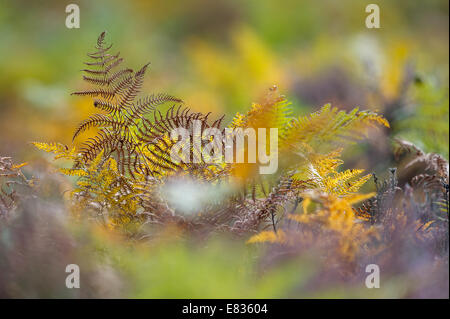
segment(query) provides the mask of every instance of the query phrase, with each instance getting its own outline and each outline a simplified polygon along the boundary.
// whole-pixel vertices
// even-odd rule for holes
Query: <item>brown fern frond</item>
[[[197,120],[201,122],[201,129],[210,128],[214,127],[219,128],[220,121],[216,121],[213,123],[215,126],[208,124],[207,119],[208,116],[200,112],[190,113],[190,109],[186,107],[178,106],[175,112],[175,106],[172,106],[164,115],[158,110],[153,111],[153,122],[147,119],[143,119],[142,124],[143,124],[142,128],[138,128],[139,132],[138,139],[144,143],[148,143],[158,139],[165,135],[170,134],[171,130],[178,128],[184,128],[188,130],[192,129],[194,121]]]
[[[87,75],[83,75],[83,79],[90,83],[102,87],[73,93],[73,95],[88,96],[94,97],[93,106],[108,113],[106,114],[95,114],[80,123],[75,131],[73,139],[86,130],[93,127],[103,128],[95,136],[85,141],[80,148],[80,156],[77,165],[94,160],[99,153],[103,151],[105,157],[112,156],[116,158],[117,167],[121,174],[135,178],[135,174],[153,175],[165,170],[177,168],[163,153],[167,151],[169,146],[164,139],[159,139],[155,145],[144,145],[142,136],[152,135],[156,132],[159,137],[167,136],[172,128],[179,124],[188,123],[194,119],[208,119],[200,114],[194,114],[187,115],[188,110],[178,111],[185,118],[170,118],[169,113],[164,116],[155,108],[166,102],[183,103],[179,98],[166,94],[153,94],[145,98],[135,101],[143,83],[144,76],[149,64],[144,65],[141,69],[134,73],[132,69],[126,68],[113,71],[123,60],[118,53],[114,55],[109,53],[111,45],[105,45],[105,33],[101,33],[97,40],[96,51],[87,55],[95,61],[85,63],[88,67],[82,70]],[[142,124],[144,114],[153,111],[155,122],[147,121],[144,128]],[[145,147],[146,154],[141,153]],[[172,107],[172,116],[175,113]],[[152,131],[151,135],[147,130]]]
[[[245,213],[235,221],[231,229],[236,232],[256,230],[260,224],[270,218],[272,226],[276,233],[276,222],[275,217],[277,209],[289,200],[296,198],[295,191],[292,184],[292,180],[290,176],[286,176],[281,178],[277,185],[271,191],[266,198],[259,202],[254,203],[253,201],[249,202],[243,202],[241,206]]]
[[[87,69],[83,69],[80,71],[85,72],[89,74],[98,75],[104,75],[105,73],[105,71],[103,70],[95,70]],[[100,65],[97,63],[101,63],[102,62],[98,62],[94,63],[87,63],[85,64],[92,65]]]
[[[74,135],[72,140],[74,140],[79,134],[92,127],[103,127],[110,126],[114,128],[112,129],[117,129],[125,125],[125,123],[119,121],[114,119],[112,119],[102,114],[96,114],[91,116],[87,119],[81,122],[75,131]]]
[[[112,62],[112,63],[105,67],[105,73],[108,74],[112,69],[116,67],[122,62],[123,62],[123,58],[118,58],[116,59]]]
[[[106,35],[106,31],[103,31],[99,36],[97,40],[97,46],[98,48],[102,48],[104,43],[104,40]]]
[[[81,159],[86,161],[93,160],[103,149],[106,156],[107,156],[119,149],[135,149],[136,147],[130,139],[113,134],[106,130],[100,130],[96,136],[90,138],[83,142],[80,151]]]
[[[225,115],[224,115],[215,121],[213,123],[211,126],[211,127],[220,128],[223,120],[225,117]]]
[[[71,95],[86,96],[95,97],[100,96],[107,99],[111,99],[115,96],[115,92],[113,90],[107,89],[96,89],[92,90],[80,91],[71,93]]]
[[[75,167],[78,167],[82,159],[85,163],[95,158],[99,152],[103,149],[107,152],[109,150],[114,149],[117,141],[117,138],[114,136],[109,134],[103,130],[100,130],[97,135],[89,139],[82,143],[82,147],[80,149],[80,159],[76,163]]]
[[[111,62],[119,57],[120,53],[120,52],[115,55],[105,55],[106,58],[100,61],[94,62],[86,62],[83,64],[90,66],[102,66],[102,67],[106,64]],[[107,73],[103,70],[102,70],[95,72],[95,70],[91,70],[87,69],[89,70],[81,70],[90,73],[102,74],[106,74]],[[102,73],[97,73],[100,72]]]
[[[171,102],[182,103],[182,100],[173,96],[163,93],[153,94],[139,100],[131,106],[132,111],[130,116],[132,119],[136,119],[144,114],[148,112],[154,111],[156,107],[162,104],[167,102]]]
[[[133,76],[131,75],[127,75],[115,83],[111,83],[111,86],[113,89],[114,94],[119,95],[123,93],[123,91],[129,87],[133,80]]]
[[[165,172],[182,171],[203,180],[209,180],[222,175],[218,174],[221,170],[212,171],[210,166],[215,166],[203,162],[197,163],[192,163],[191,156],[201,158],[201,150],[197,149],[193,142],[189,147],[190,158],[182,159],[182,163],[174,162],[170,155],[170,151],[175,143],[170,137],[171,131],[176,128],[183,128],[193,134],[194,124],[196,120],[200,121],[200,126],[201,132],[207,128],[213,127],[208,122],[208,118],[209,114],[195,113],[190,113],[190,109],[186,108],[172,106],[164,115],[156,109],[153,113],[153,121],[148,119],[142,118],[142,127],[139,127],[137,137],[140,142],[144,144],[144,148],[147,154],[146,158],[153,173]],[[216,125],[221,121],[215,121]]]
[[[149,64],[149,63],[145,65],[137,72],[136,72],[132,83],[124,93],[119,99],[119,104],[123,107],[128,108],[126,107],[131,107],[132,103],[141,89],[143,82],[143,78],[146,70]]]
[[[124,69],[117,71],[108,77],[110,72],[118,66],[124,59],[119,57],[120,53],[114,55],[107,53],[112,46],[104,47],[104,36],[100,35],[97,41],[102,40],[96,43],[101,43],[101,45],[97,44],[97,51],[93,53],[88,53],[89,57],[95,60],[95,62],[86,62],[84,63],[91,68],[81,70],[91,75],[89,76],[83,76],[84,80],[95,85],[104,86],[108,86],[120,79],[127,74],[133,73],[133,70],[129,69]]]
[[[105,111],[109,113],[119,112],[121,108],[119,104],[118,106],[116,103],[101,99],[95,99],[94,102],[94,107],[98,108]]]
[[[83,76],[83,80],[84,80],[90,83],[103,86],[109,84],[106,79],[102,78],[96,78],[85,76]]]
[[[105,57],[106,56],[112,56],[108,54],[105,53],[112,47],[112,43],[109,47],[102,48],[98,48],[97,46],[98,51],[97,51],[93,53],[87,53],[87,56],[93,59],[101,59]]]
[[[130,74],[134,71],[131,69],[123,69],[121,70],[114,73],[114,74],[107,78],[104,76],[99,78],[95,77],[83,76],[83,80],[84,80],[93,84],[101,86],[105,86],[109,85],[116,80],[122,76],[126,74]],[[101,71],[104,72],[106,71]]]
[[[112,83],[123,76],[127,74],[132,74],[133,72],[133,70],[128,68],[129,69],[123,69],[116,72],[112,74],[109,78],[105,79],[106,85],[108,85]]]
[[[357,208],[353,208],[353,212],[354,211],[356,216],[361,219],[365,221],[372,222],[374,221],[375,207],[374,201],[372,200],[368,200],[359,207]]]

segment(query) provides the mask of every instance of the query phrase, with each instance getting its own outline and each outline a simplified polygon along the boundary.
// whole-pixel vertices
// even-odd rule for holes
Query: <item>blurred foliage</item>
[[[288,298],[296,286],[304,284],[311,270],[307,263],[299,264],[304,265],[300,274],[298,261],[285,262],[275,269],[266,269],[261,275],[254,271],[257,269],[256,259],[251,257],[253,253],[244,247],[223,238],[221,240],[211,238],[207,248],[196,250],[185,243],[181,242],[170,243],[147,251],[136,252],[135,250],[120,253],[120,257],[123,261],[123,269],[132,279],[134,286],[130,297],[145,298],[281,298]],[[230,253],[223,254],[224,250]]]
[[[444,155],[448,160],[449,152],[449,93],[448,88],[437,88],[431,84],[427,83],[415,85],[413,99],[417,105],[414,112],[403,120],[399,121],[397,128],[397,135],[403,138],[414,142],[428,152],[432,151]]]

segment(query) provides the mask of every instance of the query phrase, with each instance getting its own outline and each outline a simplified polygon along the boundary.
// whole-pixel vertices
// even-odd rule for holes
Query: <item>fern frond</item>
[[[126,108],[131,107],[132,103],[141,89],[143,82],[143,78],[146,70],[149,64],[149,63],[145,65],[139,70],[139,71],[135,73],[133,81],[130,85],[125,91],[119,98],[119,103],[122,107]]]
[[[35,147],[48,153],[51,153],[55,154],[55,160],[60,158],[73,159],[75,158],[75,154],[76,152],[75,147],[71,149],[67,146],[61,143],[47,143],[35,142],[31,142]]]
[[[117,79],[126,74],[130,74],[134,71],[131,69],[123,69],[116,72],[109,77],[101,76],[103,77],[95,77],[83,76],[83,80],[84,80],[93,84],[101,86],[105,86],[109,85],[115,81]],[[102,72],[107,73],[106,71],[99,71],[97,72]],[[89,70],[84,70],[87,71],[91,71]]]
[[[290,121],[284,135],[281,140],[281,147],[292,147],[296,149],[303,144],[309,145],[317,152],[324,150],[336,144],[347,144],[360,140],[366,136],[369,128],[378,125],[389,127],[388,122],[381,116],[370,111],[361,111],[357,108],[350,112],[340,111],[336,108],[332,108],[330,104],[327,104],[319,111],[307,116],[296,118]]]
[[[269,90],[267,95],[264,97],[260,103],[254,103],[245,116],[237,113],[230,126],[233,128],[239,127],[246,128],[244,127],[261,128],[278,128],[278,134],[283,137],[284,131],[291,119],[292,110],[290,106],[291,104],[284,96],[279,93],[278,88],[275,86]]]
[[[97,48],[102,48],[104,44],[104,40],[106,35],[106,31],[102,31],[97,40]]]
[[[120,53],[115,54],[117,55],[105,55],[104,59],[100,60],[102,61],[92,62],[84,62],[85,65],[92,66],[99,66],[101,67],[106,66],[104,65],[113,61],[119,57]],[[107,73],[102,67],[100,70],[96,70],[86,69],[82,70],[82,71],[93,74],[105,74]]]
[[[100,130],[97,135],[89,139],[82,143],[82,147],[80,148],[81,160],[88,161],[94,159],[101,150],[105,150],[106,153],[113,152],[116,148],[119,142],[120,138],[107,132],[103,130]]]
[[[356,178],[365,170],[350,169],[339,173],[332,174],[328,176],[323,179],[323,183],[325,187],[325,191],[335,194],[340,195],[344,195],[357,192],[361,186],[365,184],[367,180],[371,178],[371,174],[366,175],[360,178]]]
[[[122,78],[115,83],[111,83],[112,90],[116,96],[117,95],[123,94],[123,91],[128,88],[132,84],[133,80],[133,76],[131,75],[127,75]]]
[[[107,99],[112,99],[116,94],[113,90],[109,89],[95,89],[91,90],[79,91],[71,93],[71,95],[86,96],[95,97],[100,96]]]
[[[162,136],[170,134],[171,130],[179,127],[191,130],[195,121],[200,121],[201,129],[203,130],[207,128],[216,128],[220,129],[221,119],[215,121],[211,124],[208,123],[208,118],[209,114],[204,114],[200,112],[191,113],[189,108],[180,106],[176,108],[173,106],[168,109],[164,116],[159,110],[153,110],[153,121],[144,118],[142,122],[142,128],[139,129],[138,139],[144,143],[149,143],[162,137]]]
[[[318,154],[311,152],[309,159],[314,167],[317,171],[320,176],[326,176],[330,174],[336,170],[339,166],[343,164],[343,162],[340,158],[343,148],[339,148],[325,155]]]
[[[109,113],[113,113],[120,112],[121,110],[121,106],[111,101],[100,99],[95,99],[93,104],[94,106],[95,107],[100,109]]]
[[[111,119],[111,118],[101,114],[96,114],[91,116],[87,119],[81,122],[75,131],[72,140],[76,140],[75,139],[79,134],[88,129],[92,127],[112,127],[113,129],[117,129],[124,126],[126,124],[115,119]]]
[[[74,169],[60,168],[59,171],[63,174],[69,176],[75,176],[79,177],[83,176],[87,176],[89,174],[83,169]]]
[[[154,111],[156,107],[162,104],[167,102],[171,102],[182,103],[182,100],[167,94],[163,93],[153,94],[144,98],[140,99],[135,103],[131,107],[131,112],[130,119],[136,119],[144,114],[148,112]]]

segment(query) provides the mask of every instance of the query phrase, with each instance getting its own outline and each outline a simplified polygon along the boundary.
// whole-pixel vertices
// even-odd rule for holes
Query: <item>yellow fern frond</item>
[[[343,161],[339,158],[343,150],[344,149],[340,148],[336,150],[329,153],[325,155],[317,154],[311,154],[309,158],[312,164],[318,172],[320,176],[324,177],[330,174],[336,170],[336,168],[343,164]]]
[[[85,170],[81,169],[74,169],[60,168],[59,171],[63,174],[69,176],[76,176],[80,177],[83,176],[87,176],[88,174]]]
[[[340,197],[332,194],[313,192],[302,193],[303,198],[318,203],[317,208],[314,213],[290,214],[287,217],[292,220],[309,227],[313,229],[320,229],[323,234],[331,233],[338,236],[337,247],[340,254],[345,258],[349,260],[353,260],[357,251],[369,240],[371,236],[375,236],[379,235],[374,227],[367,228],[362,224],[357,222],[352,205],[358,202],[365,200],[374,196],[374,193],[366,194],[352,194],[345,197]]]
[[[325,177],[323,180],[324,189],[323,190],[330,193],[338,195],[343,195],[355,192],[359,190],[362,185],[364,185],[371,176],[370,174],[358,179],[355,179],[364,172],[364,170],[358,169],[351,169],[339,173],[335,173]]]
[[[92,184],[90,181],[86,181],[80,180],[82,181],[78,181],[77,184],[79,187],[84,188],[89,188],[93,185]]]
[[[245,127],[246,123],[246,119],[245,115],[241,114],[238,112],[237,112],[234,117],[230,125],[229,126],[230,128],[234,128]]]
[[[369,128],[378,125],[389,127],[389,123],[382,116],[370,111],[361,111],[357,108],[348,113],[344,111],[340,111],[336,108],[332,108],[330,104],[326,104],[320,111],[313,113],[309,116],[305,116],[294,119],[289,123],[285,136],[283,136],[280,147],[298,147],[299,144],[305,143],[311,146],[316,152],[320,153],[330,147],[337,143],[346,144],[351,143],[366,137]]]
[[[104,150],[102,150],[92,161],[89,165],[89,169],[88,167],[89,173],[91,173],[95,172],[99,169],[99,165],[102,160],[104,152]]]
[[[58,153],[62,151],[67,151],[68,149],[68,147],[60,143],[47,143],[35,142],[31,142],[33,145],[39,149],[43,150],[47,152],[56,153]]]
[[[65,145],[61,143],[49,143],[35,142],[31,142],[35,147],[48,153],[52,153],[56,155],[54,159],[64,158],[69,159],[74,159],[76,151],[74,146],[71,150]]]
[[[109,158],[107,162],[106,163],[107,167],[109,167],[109,169],[115,172],[118,172],[118,169],[116,160],[113,158]]]
[[[348,185],[350,184],[348,184],[346,185],[350,187],[346,190],[350,193],[353,193],[359,191],[359,190],[372,176],[372,174],[368,174],[364,176],[352,183],[350,183],[351,186]]]

